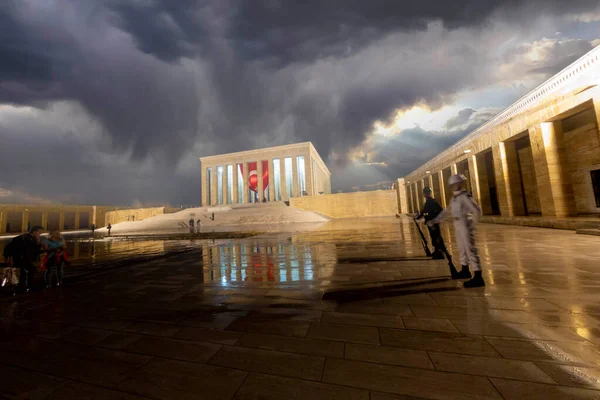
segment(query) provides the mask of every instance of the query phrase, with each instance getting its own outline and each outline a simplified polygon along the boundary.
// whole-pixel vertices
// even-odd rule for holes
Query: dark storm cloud
[[[197,156],[310,140],[325,158],[333,152],[340,155],[362,143],[376,121],[387,121],[397,109],[407,109],[419,103],[434,109],[447,103],[458,92],[484,83],[488,56],[475,30],[462,32],[457,28],[480,26],[497,14],[508,20],[583,10],[598,1],[585,1],[533,0],[527,2],[512,0],[437,2],[366,1],[168,0],[29,1],[3,0],[0,7],[0,104],[28,105],[44,109],[59,100],[80,104],[84,116],[100,126],[102,138],[92,145],[76,136],[65,142],[52,139],[53,133],[42,128],[26,137],[41,137],[35,155],[45,163],[49,152],[61,162],[61,173],[69,174],[69,166],[81,164],[71,175],[83,199],[126,199],[141,193],[141,197],[161,199],[176,191],[174,182],[191,188],[172,195],[182,199],[197,197]],[[92,151],[132,158],[132,162],[103,169],[89,166],[75,155]],[[42,180],[31,184],[34,192],[55,193],[56,186]],[[12,185],[29,180],[17,173],[2,184]],[[8,149],[22,155],[22,147],[5,142]],[[151,163],[153,172],[135,170],[144,163]],[[63,118],[63,131],[70,129],[70,115]],[[94,181],[103,188],[100,194],[88,183]],[[3,143],[9,139],[1,129]],[[61,192],[70,192],[60,184]]]

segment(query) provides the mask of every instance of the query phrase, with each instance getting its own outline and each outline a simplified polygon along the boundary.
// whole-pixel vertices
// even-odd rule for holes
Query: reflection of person
[[[195,233],[194,228],[194,219],[192,218],[191,217],[189,221],[188,221],[190,232],[191,234]]]
[[[201,231],[201,221],[199,218],[196,222],[196,225],[197,233],[200,233]]]
[[[475,275],[471,280],[463,283],[466,288],[486,286],[482,276],[480,260],[475,240],[475,224],[481,214],[481,210],[463,186],[467,179],[463,174],[456,174],[451,176],[448,182],[454,191],[454,195],[449,206],[431,221],[427,224],[431,226],[438,223],[446,217],[450,215],[454,221],[455,234],[460,253],[460,259],[462,266],[461,272],[459,273],[461,278],[470,278],[469,263],[473,268]]]
[[[59,231],[55,230],[50,232],[47,239],[43,240],[43,245],[47,253],[44,259],[43,264],[46,268],[45,280],[47,289],[51,287],[54,275],[56,275],[57,281],[57,286],[62,285],[63,275],[63,263],[69,263],[65,250],[67,250],[63,239],[61,236]]]

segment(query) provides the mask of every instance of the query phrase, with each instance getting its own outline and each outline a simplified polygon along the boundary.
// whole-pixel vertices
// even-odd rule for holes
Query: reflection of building
[[[286,201],[293,197],[327,194],[331,193],[330,173],[327,167],[317,152],[311,142],[301,143],[206,157],[200,158],[202,169],[202,205],[233,204],[240,204],[267,201]]]
[[[511,217],[538,215],[550,217],[562,217],[600,213],[600,137],[598,128],[600,117],[600,46],[593,50],[503,111],[491,120],[404,178],[406,204],[405,210],[415,212],[423,207],[422,189],[426,186],[431,187],[443,206],[447,206],[452,194],[446,183],[452,174],[461,173],[468,177],[467,188],[481,205],[484,214]]]

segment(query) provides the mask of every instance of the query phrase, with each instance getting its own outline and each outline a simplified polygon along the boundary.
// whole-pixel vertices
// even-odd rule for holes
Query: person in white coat
[[[472,197],[463,187],[467,179],[463,174],[455,174],[449,178],[448,182],[454,192],[453,196],[448,207],[441,212],[437,217],[428,223],[433,225],[438,223],[450,215],[453,219],[456,238],[459,249],[460,261],[462,265],[462,269],[459,273],[459,279],[467,279],[472,277],[471,273],[469,269],[469,263],[472,267],[475,275],[469,280],[463,283],[464,287],[469,288],[486,286],[482,276],[480,259],[475,239],[475,225],[481,214],[481,210]]]

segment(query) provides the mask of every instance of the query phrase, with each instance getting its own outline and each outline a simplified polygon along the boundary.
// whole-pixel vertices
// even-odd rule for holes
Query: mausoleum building
[[[312,196],[331,193],[331,175],[329,170],[311,142],[295,144],[205,157],[201,157],[202,206],[212,205],[243,204],[268,201],[289,201],[291,197]]]

